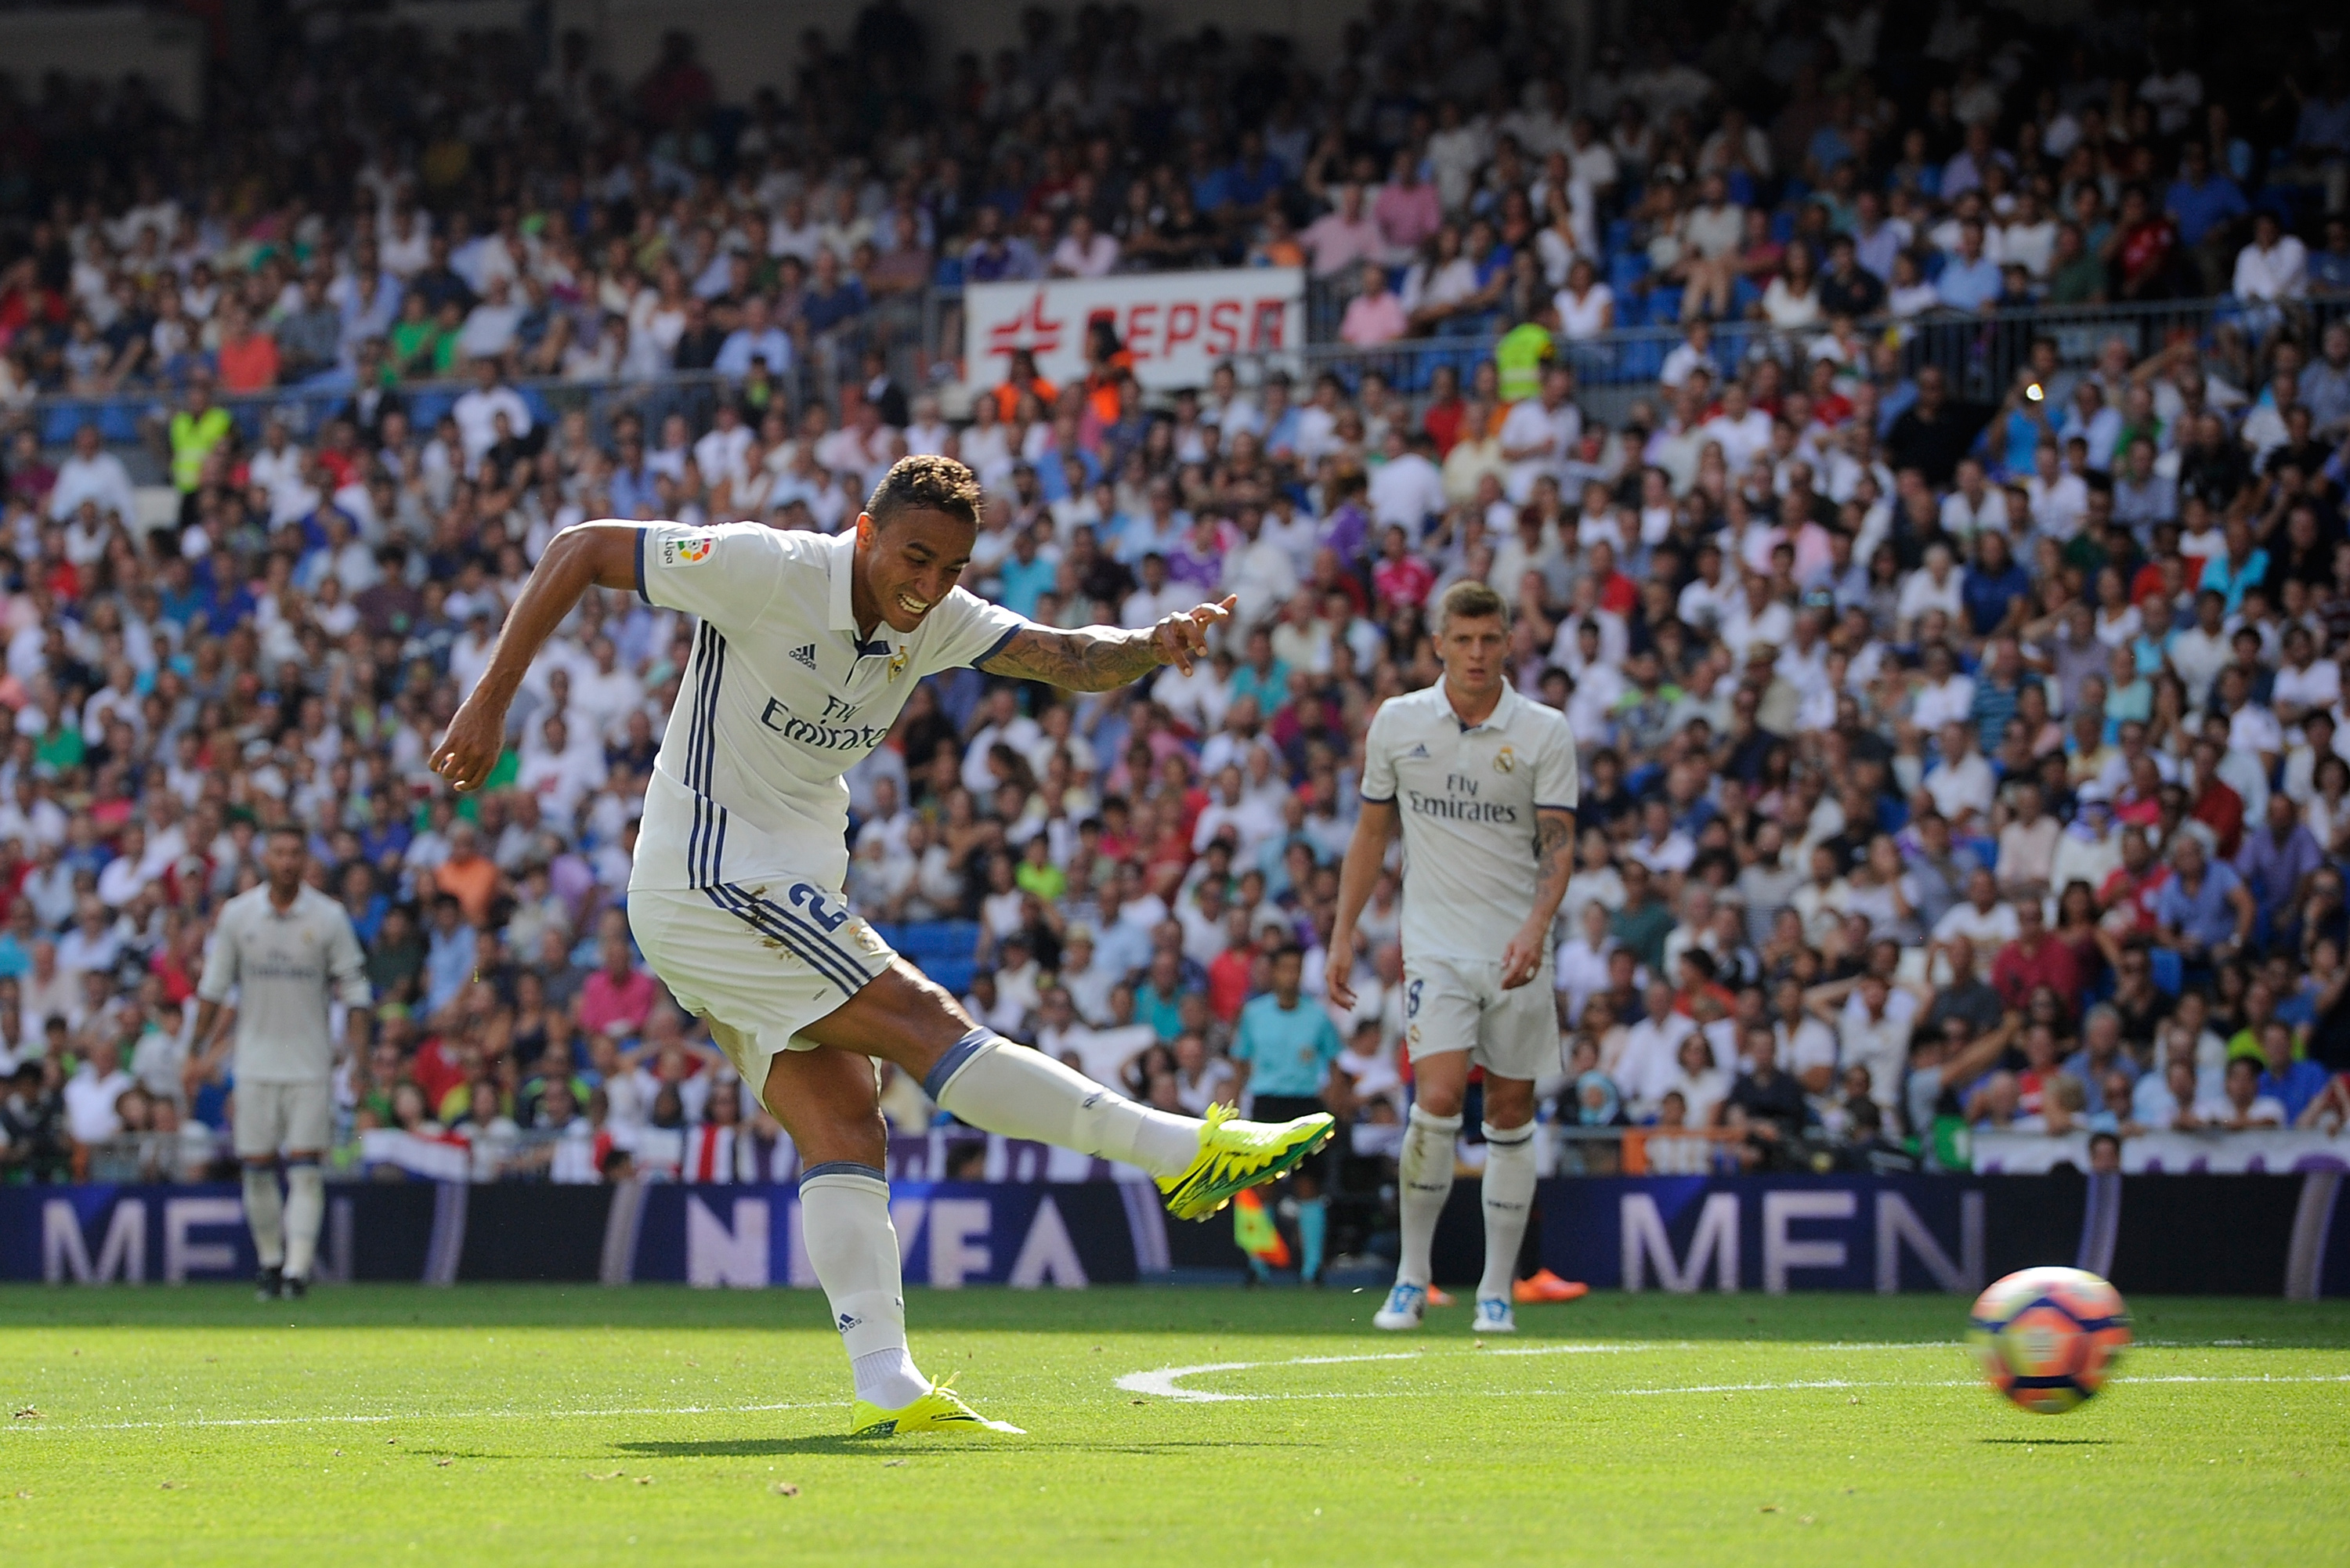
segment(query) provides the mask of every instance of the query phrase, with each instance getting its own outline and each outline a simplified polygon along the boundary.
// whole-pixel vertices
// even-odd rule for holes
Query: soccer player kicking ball
[[[1513,1333],[1513,1276],[1537,1180],[1533,1141],[1534,1079],[1560,1062],[1548,931],[1572,871],[1578,781],[1575,742],[1562,712],[1523,697],[1507,681],[1508,612],[1500,595],[1474,580],[1456,583],[1441,597],[1435,628],[1441,681],[1381,705],[1366,736],[1361,811],[1342,867],[1338,908],[1327,953],[1327,990],[1337,1006],[1350,1009],[1357,922],[1399,827],[1404,843],[1403,943],[1408,1049],[1417,1088],[1400,1157],[1401,1252],[1396,1282],[1373,1324],[1385,1331],[1418,1328],[1428,1304],[1433,1232],[1452,1185],[1456,1145],[1471,1064],[1484,1067],[1484,1270],[1474,1304],[1477,1333]]]
[[[1188,672],[1233,601],[1170,615],[1147,630],[1043,628],[956,587],[976,537],[981,488],[967,467],[939,456],[909,456],[891,467],[850,531],[830,537],[742,523],[705,527],[608,521],[577,524],[555,537],[507,617],[488,670],[453,718],[432,765],[459,790],[479,788],[501,755],[509,705],[534,656],[591,585],[639,593],[647,602],[701,620],[647,794],[627,906],[635,940],[681,1006],[708,1021],[714,1040],[790,1134],[805,1163],[799,1195],[806,1247],[852,1364],[852,1434],[883,1436],[925,1430],[1010,1431],[919,1373],[907,1347],[898,1243],[889,1215],[875,1058],[909,1072],[944,1109],[982,1129],[1138,1165],[1153,1173],[1178,1218],[1205,1219],[1243,1189],[1278,1179],[1330,1137],[1326,1114],[1274,1126],[1234,1120],[1220,1106],[1201,1121],[1140,1106],[1035,1052],[975,1025],[951,996],[899,958],[844,901],[848,793],[842,775],[883,742],[910,692],[926,675],[961,666],[1079,691],[1108,691],[1170,663]]]
[[[349,1009],[346,1033],[355,1059],[367,1050],[366,1009],[371,996],[361,950],[344,906],[304,882],[308,849],[301,828],[282,825],[270,830],[264,851],[265,883],[225,903],[198,988],[199,1008],[194,1037],[207,1073],[215,1071],[227,1044],[218,1041],[223,1005],[234,991],[234,1150],[241,1163],[245,1216],[260,1262],[257,1293],[264,1301],[306,1294],[324,1214],[325,1192],[319,1162],[329,1143],[335,1044],[329,1024],[330,992]],[[286,1192],[278,1188],[281,1156],[286,1174]]]

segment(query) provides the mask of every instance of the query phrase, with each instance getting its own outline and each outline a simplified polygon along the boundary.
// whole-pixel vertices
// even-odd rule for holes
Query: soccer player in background
[[[609,521],[577,524],[555,537],[509,613],[487,670],[453,718],[432,765],[460,791],[481,787],[504,747],[507,711],[534,656],[591,586],[626,591],[702,620],[647,794],[627,909],[637,942],[680,1006],[707,1021],[714,1040],[791,1136],[805,1162],[799,1198],[807,1252],[852,1362],[852,1435],[1005,1429],[919,1373],[907,1345],[898,1242],[890,1220],[876,1058],[909,1072],[935,1103],[975,1127],[1143,1167],[1157,1178],[1178,1218],[1204,1219],[1243,1189],[1278,1179],[1330,1137],[1327,1114],[1274,1126],[1236,1120],[1220,1105],[1202,1121],[1144,1106],[982,1026],[846,906],[847,771],[882,742],[909,695],[925,676],[959,666],[1078,691],[1109,691],[1170,664],[1188,673],[1233,601],[1169,614],[1146,629],[1045,628],[956,587],[976,537],[981,490],[970,469],[943,456],[909,456],[892,466],[851,528],[831,537],[743,523],[704,527]]]
[[[1442,595],[1434,630],[1443,676],[1436,685],[1382,703],[1366,735],[1361,811],[1342,866],[1338,907],[1326,960],[1326,987],[1335,1004],[1350,1010],[1357,923],[1396,834],[1402,833],[1405,1043],[1414,1071],[1415,1095],[1400,1157],[1401,1251],[1395,1285],[1373,1321],[1381,1330],[1416,1329],[1427,1307],[1433,1233],[1451,1187],[1471,1067],[1484,1068],[1482,1205],[1487,1247],[1472,1321],[1477,1333],[1514,1332],[1513,1272],[1537,1180],[1533,1141],[1534,1079],[1560,1066],[1560,1034],[1551,981],[1550,926],[1573,869],[1578,780],[1575,745],[1562,711],[1522,696],[1507,682],[1508,607],[1483,582],[1462,580]]]
[[[263,858],[265,882],[224,904],[197,991],[199,1008],[194,1037],[207,1074],[216,1072],[228,1044],[219,1040],[223,1004],[234,994],[234,1148],[242,1167],[244,1211],[260,1263],[256,1285],[259,1299],[299,1298],[307,1291],[326,1204],[320,1161],[331,1137],[331,1085],[337,1053],[330,1021],[330,996],[348,1008],[346,1032],[355,1057],[367,1050],[367,1007],[371,999],[363,954],[344,906],[303,881],[308,857],[305,835],[297,826],[278,826],[269,833]],[[286,1191],[278,1186],[282,1160]]]
[[[1236,1091],[1249,1093],[1251,1113],[1262,1120],[1286,1120],[1311,1116],[1325,1109],[1322,1093],[1331,1064],[1345,1048],[1326,1009],[1301,996],[1304,950],[1293,941],[1278,948],[1270,958],[1271,991],[1250,1001],[1241,1012],[1230,1054],[1239,1074]],[[1300,1165],[1292,1180],[1300,1247],[1301,1282],[1319,1284],[1326,1251],[1327,1215],[1320,1163]],[[1263,1265],[1252,1256],[1252,1263],[1263,1276]]]

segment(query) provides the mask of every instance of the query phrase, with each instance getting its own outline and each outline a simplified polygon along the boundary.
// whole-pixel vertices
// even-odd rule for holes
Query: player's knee
[[[1416,1087],[1415,1105],[1430,1116],[1440,1118],[1457,1117],[1461,1115],[1465,1098],[1465,1085],[1443,1082],[1432,1083],[1423,1081]]]
[[[1483,1106],[1483,1119],[1488,1125],[1499,1129],[1514,1129],[1525,1126],[1534,1119],[1533,1085],[1515,1083],[1505,1084],[1489,1080],[1486,1086]]]

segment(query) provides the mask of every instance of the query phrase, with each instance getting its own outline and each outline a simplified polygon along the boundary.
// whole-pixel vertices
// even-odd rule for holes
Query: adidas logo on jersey
[[[1405,753],[1406,760],[1425,760],[1430,755],[1425,743],[1418,743],[1409,753]]]
[[[816,646],[813,642],[792,650],[790,655],[791,659],[812,670],[816,668]]]

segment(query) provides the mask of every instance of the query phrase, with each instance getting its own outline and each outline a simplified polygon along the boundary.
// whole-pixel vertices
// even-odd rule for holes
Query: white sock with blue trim
[[[1504,1130],[1485,1122],[1482,1127],[1487,1144],[1487,1158],[1482,1179],[1482,1200],[1486,1241],[1483,1275],[1478,1290],[1478,1299],[1512,1300],[1515,1268],[1526,1229],[1537,1180],[1533,1124]]]
[[[274,1165],[245,1165],[242,1170],[244,1207],[247,1224],[255,1242],[258,1262],[265,1268],[283,1267],[286,1256],[284,1228],[284,1201],[277,1170]]]
[[[887,1176],[874,1168],[847,1162],[830,1162],[811,1167],[802,1177],[799,1190],[801,1232],[808,1260],[826,1293],[833,1318],[851,1363],[856,1397],[887,1410],[900,1409],[927,1393],[931,1385],[913,1364],[906,1341],[899,1251],[889,1212]]]
[[[1461,1116],[1438,1117],[1416,1104],[1410,1109],[1399,1162],[1399,1199],[1400,1240],[1398,1282],[1425,1287],[1430,1282],[1432,1241],[1438,1221],[1451,1193],[1456,1162],[1456,1139],[1462,1123]]]
[[[1139,1105],[1041,1053],[977,1028],[951,1048],[927,1076],[924,1087],[933,1101],[970,1125],[1004,1137],[1055,1145],[1109,1160],[1136,1165],[1159,1177],[1180,1174],[1198,1155],[1201,1121]]]
[[[285,1272],[287,1276],[307,1281],[312,1272],[325,1210],[325,1189],[320,1167],[315,1159],[289,1161],[286,1168],[287,1193],[284,1206],[285,1248]]]

